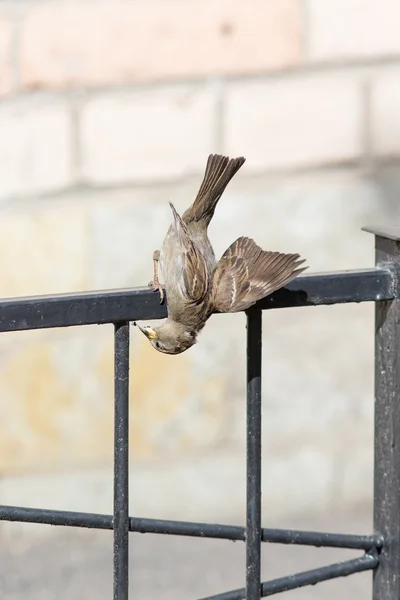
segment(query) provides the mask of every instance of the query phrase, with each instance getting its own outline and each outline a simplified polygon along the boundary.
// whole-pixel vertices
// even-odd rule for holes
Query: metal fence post
[[[252,309],[247,312],[247,513],[246,536],[246,600],[259,600],[261,596],[260,570],[261,556],[261,417],[262,409],[261,386],[262,350],[262,311],[257,309]]]
[[[389,269],[393,274],[394,300],[376,301],[375,308],[375,423],[374,446],[374,529],[383,536],[383,546],[380,553],[379,566],[374,572],[373,593],[373,600],[396,600],[400,598],[400,298],[398,293],[400,288],[400,230],[396,233],[374,229],[366,229],[375,234],[376,258],[377,267]]]
[[[115,323],[114,330],[114,378],[115,400],[114,435],[114,511],[113,518],[114,540],[114,600],[128,600],[129,575],[128,570],[129,546],[129,332],[129,321]]]

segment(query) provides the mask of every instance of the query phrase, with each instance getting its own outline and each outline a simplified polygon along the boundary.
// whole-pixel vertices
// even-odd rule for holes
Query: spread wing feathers
[[[203,255],[194,243],[188,234],[187,227],[173,205],[169,203],[172,211],[174,220],[173,227],[177,235],[181,249],[181,274],[177,281],[177,283],[184,297],[190,302],[197,303],[203,300],[208,290],[208,271],[206,262]]]
[[[227,249],[219,261],[213,277],[212,298],[214,310],[222,312],[234,312],[245,310],[262,298],[282,287],[308,267],[298,267],[306,261],[300,259],[299,254],[286,254],[275,252],[263,251],[253,240],[246,237],[240,237]]]
[[[217,204],[228,183],[244,163],[246,159],[242,157],[231,159],[225,156],[211,154],[208,158],[203,180],[198,193],[191,207],[185,211],[182,218],[185,223],[196,222],[202,221],[206,227],[213,216]]]

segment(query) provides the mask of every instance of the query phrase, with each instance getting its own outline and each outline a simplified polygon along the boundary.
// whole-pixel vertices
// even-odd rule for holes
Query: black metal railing
[[[247,313],[247,527],[213,524],[170,521],[129,517],[129,444],[128,433],[129,411],[129,322],[133,320],[162,318],[166,316],[166,307],[159,304],[159,297],[147,288],[0,300],[0,332],[109,323],[114,323],[115,403],[114,430],[114,515],[72,512],[9,506],[0,506],[0,520],[114,530],[114,600],[128,600],[128,532],[135,532],[239,540],[246,542],[246,587],[214,595],[203,600],[258,600],[262,597],[367,570],[374,570],[373,600],[394,600],[400,598],[400,244],[400,232],[365,229],[376,236],[376,268],[367,270],[310,275],[298,278],[284,289],[261,301]],[[374,301],[376,308],[374,523],[374,533],[370,535],[353,535],[261,528],[261,399],[262,309]],[[364,552],[360,557],[265,582],[260,581],[261,543],[272,543],[355,549]]]

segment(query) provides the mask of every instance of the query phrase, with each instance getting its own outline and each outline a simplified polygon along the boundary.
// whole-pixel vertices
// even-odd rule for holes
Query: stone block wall
[[[219,254],[239,235],[249,235],[266,248],[303,254],[313,271],[367,267],[373,265],[373,239],[359,229],[366,223],[400,219],[398,159],[400,152],[400,4],[394,0],[19,0],[0,3],[0,293],[2,297],[144,285],[151,278],[153,249],[159,246],[170,221],[169,200],[182,211],[196,194],[208,152],[244,155],[248,160],[222,199],[209,233]],[[369,500],[372,488],[373,307],[366,305],[272,311],[264,316],[264,505],[270,515],[328,508],[332,502],[352,504]],[[138,513],[201,518],[241,511],[244,501],[244,364],[245,315],[213,317],[194,348],[178,358],[156,354],[136,330],[132,331],[131,438],[133,473],[133,509]],[[0,497],[6,503],[71,507],[65,500],[68,477],[78,478],[75,501],[80,508],[108,510],[109,468],[112,463],[112,327],[92,327],[79,329],[3,334],[0,338],[0,399],[3,418],[0,430]],[[98,476],[107,472],[100,495]]]

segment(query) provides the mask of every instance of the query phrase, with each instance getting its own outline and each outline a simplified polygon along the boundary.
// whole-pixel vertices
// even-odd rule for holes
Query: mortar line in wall
[[[156,181],[136,181],[128,180],[117,183],[103,184],[99,185],[87,183],[82,181],[67,187],[48,191],[44,191],[31,194],[13,194],[0,200],[0,210],[4,210],[14,206],[34,201],[60,201],[76,194],[83,194],[94,197],[99,193],[115,192],[115,193],[142,189],[144,191],[162,188],[173,188],[177,186],[190,184],[191,182],[195,185],[198,178],[202,173],[201,168],[181,177],[166,180],[162,179]],[[346,171],[346,172],[359,174],[364,172],[365,168],[364,160],[350,161],[315,165],[311,167],[306,167],[276,170],[262,170],[240,175],[244,181],[260,178],[266,178],[271,182],[283,180],[293,177],[309,176]],[[376,159],[380,165],[396,164],[400,163],[400,157],[390,156]]]
[[[21,84],[20,61],[21,32],[20,29],[20,14],[16,13],[11,17],[12,29],[12,39],[9,51],[10,53],[10,62],[12,73],[12,91],[10,95],[13,96],[19,95]]]
[[[74,95],[74,96],[70,98],[69,104],[71,124],[71,143],[70,150],[71,154],[72,180],[78,182],[81,176],[81,165],[82,161],[80,139],[80,120],[81,114],[78,97]]]
[[[309,48],[310,30],[311,32],[310,23],[310,13],[308,4],[308,0],[302,0],[301,7],[301,29],[302,33],[301,48],[302,60],[307,61],[309,54]]]
[[[363,82],[361,89],[361,133],[362,139],[361,141],[364,154],[363,161],[366,170],[371,171],[375,162],[373,148],[372,121],[371,103],[372,101],[372,86],[371,81],[367,80]]]
[[[213,135],[214,151],[220,153],[224,153],[225,129],[225,121],[224,117],[225,107],[225,83],[223,78],[217,78],[213,84],[215,92],[215,114],[214,112],[215,119]]]
[[[33,90],[18,90],[18,92],[9,94],[0,98],[0,106],[19,99],[42,99],[64,100],[70,96],[80,95],[85,99],[90,100],[99,95],[117,95],[122,92],[133,93],[151,91],[155,89],[182,88],[197,86],[199,90],[207,88],[209,81],[220,77],[224,79],[225,85],[243,82],[264,82],[284,80],[288,81],[299,76],[307,76],[328,75],[337,72],[348,75],[358,70],[361,76],[363,71],[374,70],[378,68],[400,67],[400,54],[382,57],[361,59],[350,61],[331,61],[309,64],[297,65],[275,71],[266,71],[255,73],[246,73],[230,75],[224,74],[212,76],[208,74],[196,77],[184,77],[176,79],[158,79],[151,81],[147,81],[124,83],[111,83],[95,86],[88,86],[80,85],[59,89],[50,89],[40,88]]]

